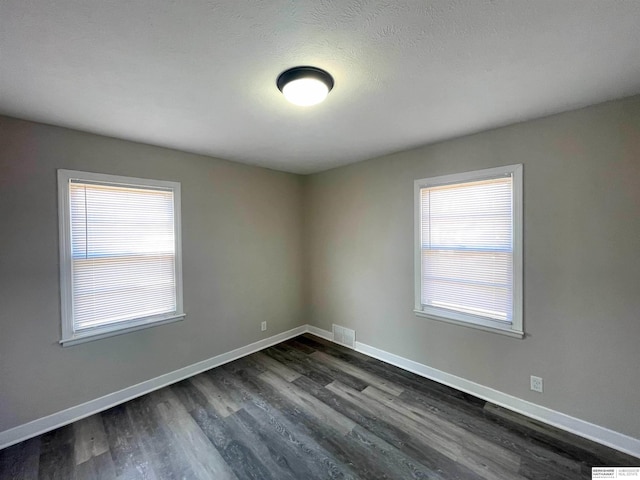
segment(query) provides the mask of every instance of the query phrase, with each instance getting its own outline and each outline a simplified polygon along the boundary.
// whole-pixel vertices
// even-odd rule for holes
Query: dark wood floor
[[[331,479],[336,478],[385,479],[591,479],[590,468],[597,465],[640,465],[639,460],[515,415],[470,396],[318,338],[307,334],[144,396],[85,419],[0,451],[0,479]]]

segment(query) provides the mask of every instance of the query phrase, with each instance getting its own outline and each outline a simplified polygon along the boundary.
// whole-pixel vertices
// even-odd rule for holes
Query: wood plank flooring
[[[0,451],[0,479],[277,479],[437,479],[494,480],[591,479],[591,466],[640,466],[640,460],[525,418],[468,395],[310,335],[302,336],[217,368],[87,418]]]

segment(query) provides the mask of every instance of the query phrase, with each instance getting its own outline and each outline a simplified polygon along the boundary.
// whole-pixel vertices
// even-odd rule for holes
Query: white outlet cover
[[[534,391],[542,393],[543,391],[543,380],[541,377],[533,376],[533,374],[530,378],[530,387],[532,391]]]

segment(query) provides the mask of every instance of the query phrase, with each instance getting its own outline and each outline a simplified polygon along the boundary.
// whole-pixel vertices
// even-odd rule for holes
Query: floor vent
[[[334,324],[333,325],[333,341],[335,342],[353,349],[355,349],[355,330],[350,329]]]

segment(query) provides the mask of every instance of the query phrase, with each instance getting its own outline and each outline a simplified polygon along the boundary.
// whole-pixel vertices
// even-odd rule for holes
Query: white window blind
[[[67,259],[69,272],[65,314],[70,317],[71,331],[63,332],[63,337],[70,337],[154,322],[181,314],[181,303],[177,263],[175,188],[160,186],[132,185],[73,178],[69,178],[67,183],[68,195],[68,220]]]
[[[512,218],[512,177],[506,177],[481,181],[421,189],[422,235],[422,304],[490,318],[508,322],[512,321],[512,267],[513,263]]]
[[[484,326],[521,332],[521,248],[519,238],[521,226],[521,196],[520,189],[521,177],[517,178],[518,189],[514,184],[516,171],[520,176],[521,166],[515,166],[421,180],[416,182],[417,221],[416,312]]]

